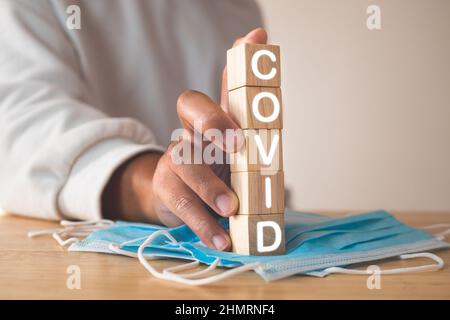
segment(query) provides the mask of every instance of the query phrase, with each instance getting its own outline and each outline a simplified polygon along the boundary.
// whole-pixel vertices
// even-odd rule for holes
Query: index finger
[[[190,135],[191,140],[196,146],[196,143],[204,143],[203,139],[199,141],[192,137],[194,131],[201,134],[207,139],[224,151],[228,153],[237,151],[245,142],[239,127],[228,114],[223,111],[212,99],[200,92],[189,90],[181,94],[177,102],[177,111],[181,122]]]

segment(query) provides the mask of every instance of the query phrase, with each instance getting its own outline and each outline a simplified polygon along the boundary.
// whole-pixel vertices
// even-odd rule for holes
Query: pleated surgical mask
[[[436,236],[408,226],[400,222],[387,212],[379,211],[339,218],[331,218],[321,215],[302,213],[286,210],[286,254],[278,256],[244,256],[229,252],[222,252],[206,247],[192,231],[185,225],[175,228],[167,228],[154,225],[119,222],[113,223],[105,220],[77,225],[65,225],[66,229],[49,230],[61,245],[70,244],[69,251],[91,251],[125,255],[138,258],[141,264],[155,277],[192,285],[201,285],[215,282],[248,270],[254,270],[267,281],[284,278],[296,274],[305,274],[322,277],[331,273],[368,274],[364,271],[345,269],[341,267],[357,263],[379,260],[397,256],[403,259],[422,257],[431,258],[437,263],[423,266],[381,271],[389,274],[440,269],[444,263],[439,257],[426,251],[450,247],[449,243],[443,241],[444,234]],[[158,271],[151,266],[151,260],[166,257],[186,259],[194,262]],[[183,272],[196,267],[201,263],[209,265],[206,269],[189,273]],[[209,275],[217,266],[231,268],[219,274]],[[77,240],[76,233],[80,235],[90,233],[84,240]],[[220,223],[227,229],[229,220],[223,218]],[[30,233],[32,237],[46,232]],[[449,225],[430,226],[443,228]],[[63,241],[62,236],[69,238]]]

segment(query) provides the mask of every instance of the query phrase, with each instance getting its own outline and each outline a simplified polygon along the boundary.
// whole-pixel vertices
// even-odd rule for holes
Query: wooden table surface
[[[436,253],[445,260],[446,266],[440,271],[398,275],[382,275],[381,280],[381,289],[368,289],[366,285],[367,276],[334,275],[324,278],[318,278],[307,276],[296,276],[269,283],[267,283],[255,273],[251,271],[212,285],[200,287],[191,287],[153,278],[134,258],[96,253],[70,252],[58,245],[51,237],[27,238],[26,234],[30,230],[56,227],[57,223],[24,218],[10,215],[0,216],[0,299],[348,299],[450,299],[450,250],[441,250]],[[415,214],[396,214],[397,218],[413,226],[421,226],[439,223],[450,223],[450,214]],[[69,265],[79,265],[81,272],[81,289],[69,290],[66,285],[68,275],[66,271]],[[394,260],[378,263],[382,268],[403,267],[432,262],[426,259],[416,259],[407,261]],[[165,260],[154,262],[159,269],[179,262]]]

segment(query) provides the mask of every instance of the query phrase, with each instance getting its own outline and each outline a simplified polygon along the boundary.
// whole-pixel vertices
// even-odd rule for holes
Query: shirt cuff
[[[90,148],[79,157],[72,167],[70,174],[64,186],[60,191],[58,198],[58,204],[59,210],[62,216],[67,219],[92,220],[97,220],[102,218],[101,205],[101,199],[103,191],[111,176],[118,167],[129,159],[141,153],[150,151],[161,152],[166,151],[163,147],[152,144],[137,144],[127,139],[121,138],[116,138],[103,141]]]

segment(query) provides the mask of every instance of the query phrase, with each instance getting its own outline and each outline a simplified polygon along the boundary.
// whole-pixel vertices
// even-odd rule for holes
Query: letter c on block
[[[276,222],[272,221],[261,221],[257,223],[257,228],[256,232],[257,236],[257,251],[260,252],[269,252],[274,251],[280,246],[282,238],[281,228],[280,227]],[[266,246],[264,246],[264,228],[268,228],[266,227],[272,228],[275,232],[275,239],[273,244]]]
[[[278,118],[280,111],[280,104],[278,98],[273,93],[267,92],[261,92],[257,94],[256,94],[252,102],[252,111],[255,118],[261,122],[268,123],[274,121]],[[260,101],[264,98],[268,98],[272,100],[273,106],[273,110],[272,114],[268,116],[263,116],[260,112],[259,107]]]
[[[276,57],[274,53],[268,50],[263,49],[258,51],[253,54],[251,61],[251,66],[253,74],[258,78],[262,80],[269,80],[273,78],[274,78],[277,73],[277,70],[274,66],[269,73],[265,74],[261,73],[258,67],[258,62],[261,56],[268,56],[272,62],[276,62]]]

